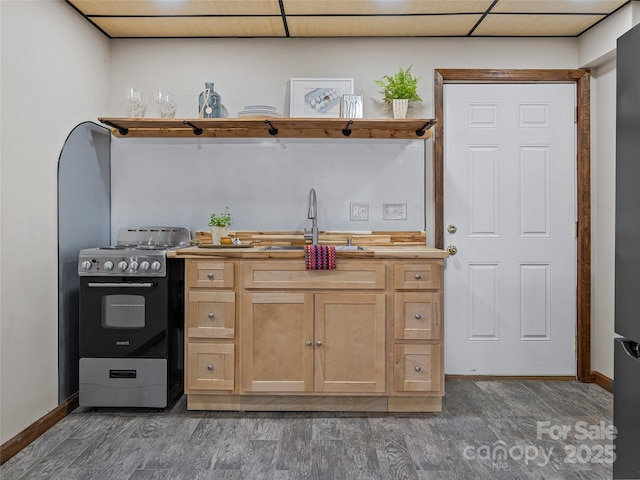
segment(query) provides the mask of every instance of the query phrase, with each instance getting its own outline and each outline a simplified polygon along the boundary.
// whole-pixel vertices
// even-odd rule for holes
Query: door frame
[[[577,145],[576,152],[577,235],[576,290],[576,374],[578,381],[589,383],[594,381],[591,369],[591,187],[590,160],[590,72],[585,69],[543,69],[539,70],[525,69],[434,69],[434,105],[436,122],[434,140],[434,182],[435,226],[434,239],[436,248],[443,248],[444,244],[444,83],[576,83],[576,135]]]

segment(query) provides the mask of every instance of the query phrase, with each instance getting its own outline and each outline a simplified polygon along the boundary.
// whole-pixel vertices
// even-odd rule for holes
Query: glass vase
[[[221,98],[219,94],[214,91],[214,82],[205,82],[205,90],[199,94],[199,118],[221,118]]]

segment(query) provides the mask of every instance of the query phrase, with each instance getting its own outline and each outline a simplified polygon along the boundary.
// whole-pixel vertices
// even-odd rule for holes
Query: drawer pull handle
[[[420,319],[422,318],[421,314],[417,313],[419,314],[415,314],[415,319],[421,320]]]
[[[421,367],[419,366],[415,366],[415,371],[417,372],[421,372]]]
[[[316,344],[319,348],[320,347],[324,344],[321,343],[323,342],[319,340],[317,342],[316,340]]]
[[[210,319],[214,319],[215,316],[213,312],[209,312],[211,313],[208,313],[208,318]]]
[[[420,280],[422,278],[421,274],[417,273],[416,275],[415,273],[415,279]]]
[[[213,371],[214,367],[212,364],[208,364],[210,365],[207,365],[207,369],[210,371]]]
[[[312,347],[312,342],[311,340],[307,340],[306,342],[306,346],[310,347],[311,345]]]
[[[210,271],[207,275],[208,279],[212,280],[214,278],[214,274],[211,272]]]

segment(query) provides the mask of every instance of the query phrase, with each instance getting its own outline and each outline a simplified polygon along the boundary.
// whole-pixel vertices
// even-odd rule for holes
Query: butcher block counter
[[[185,260],[185,390],[189,410],[275,410],[441,412],[444,392],[443,352],[443,268],[448,252],[419,245],[368,245],[362,249],[336,252],[336,268],[328,270],[306,270],[304,250],[270,249],[268,245],[247,247],[197,246],[167,252],[168,256]]]

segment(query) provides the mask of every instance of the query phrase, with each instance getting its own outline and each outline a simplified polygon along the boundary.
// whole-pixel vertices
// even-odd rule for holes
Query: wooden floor
[[[602,438],[600,426],[611,425],[613,395],[593,384],[545,381],[493,381],[447,380],[443,413],[433,414],[273,413],[187,412],[184,397],[173,408],[162,411],[129,411],[77,409],[0,468],[1,479],[115,480],[206,479],[288,480],[313,479],[430,479],[439,480],[489,479],[602,480],[611,478],[611,464],[606,460],[612,441]],[[592,438],[582,439],[581,435],[587,428]]]

